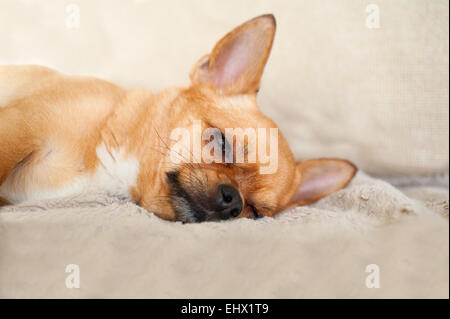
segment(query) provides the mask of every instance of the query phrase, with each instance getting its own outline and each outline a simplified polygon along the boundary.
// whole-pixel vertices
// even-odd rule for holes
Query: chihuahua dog
[[[323,158],[296,162],[286,140],[278,130],[276,124],[258,110],[256,99],[261,77],[271,49],[276,27],[274,16],[269,14],[257,17],[239,26],[223,37],[208,55],[201,58],[194,66],[190,74],[191,84],[186,88],[170,88],[154,94],[144,89],[126,90],[106,81],[94,78],[67,76],[44,67],[34,66],[0,66],[0,205],[14,204],[22,201],[63,197],[86,192],[103,192],[131,200],[164,219],[185,222],[197,222],[246,217],[251,218],[274,215],[293,206],[310,204],[346,186],[356,173],[356,167],[347,160]],[[201,129],[215,128],[220,134],[206,142],[216,143],[223,151],[226,145],[234,147],[237,142],[228,138],[223,132],[228,128],[276,129],[276,144],[266,143],[268,147],[277,152],[277,166],[270,174],[261,174],[261,154],[247,144],[251,142],[247,135],[243,140],[245,156],[256,158],[253,163],[191,161],[174,161],[172,149],[174,142],[172,134],[177,128],[194,129],[194,125],[200,125]],[[205,142],[188,139],[184,147]]]

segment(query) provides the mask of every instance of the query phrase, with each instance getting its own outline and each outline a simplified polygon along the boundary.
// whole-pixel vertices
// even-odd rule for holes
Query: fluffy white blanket
[[[447,188],[411,187],[398,189],[385,182],[360,173],[347,188],[309,207],[301,207],[282,213],[277,217],[258,220],[237,220],[217,223],[185,224],[164,221],[135,205],[99,194],[91,194],[60,200],[27,203],[0,208],[0,297],[108,297],[209,298],[227,297],[244,298],[363,297],[430,297],[449,298],[449,234],[448,211],[449,196]],[[79,265],[80,288],[66,288],[66,280],[73,272],[65,273],[68,264]],[[377,272],[379,276],[379,288],[367,288],[374,285]],[[366,267],[374,263],[376,268]]]

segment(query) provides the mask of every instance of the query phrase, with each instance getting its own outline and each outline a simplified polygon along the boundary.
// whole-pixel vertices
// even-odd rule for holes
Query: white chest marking
[[[8,178],[0,187],[0,196],[15,204],[28,200],[38,200],[55,198],[59,198],[82,194],[88,192],[93,193],[105,193],[109,195],[127,199],[131,199],[130,188],[136,185],[137,179],[139,172],[139,163],[134,157],[126,155],[123,149],[115,150],[111,149],[111,154],[102,143],[96,150],[97,155],[100,161],[99,165],[94,173],[80,176],[63,186],[55,189],[49,189],[37,184],[27,183],[28,187],[21,189],[14,188],[14,179]]]
[[[110,195],[128,198],[131,198],[130,188],[136,186],[137,179],[139,172],[139,162],[134,157],[126,155],[123,149],[118,150],[111,149],[109,153],[104,144],[102,144],[95,149],[100,162],[100,163],[95,173],[89,177],[90,180],[89,191],[96,191],[105,192]]]

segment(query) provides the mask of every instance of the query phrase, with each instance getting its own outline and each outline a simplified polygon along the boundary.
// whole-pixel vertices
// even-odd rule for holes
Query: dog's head
[[[181,91],[171,106],[171,118],[170,151],[166,159],[165,174],[168,199],[175,219],[187,222],[196,222],[227,219],[237,217],[256,218],[262,216],[272,216],[289,207],[311,203],[346,186],[355,174],[356,168],[348,161],[336,159],[316,159],[296,163],[290,148],[274,122],[259,111],[256,101],[260,80],[272,46],[276,25],[273,15],[263,15],[238,26],[219,41],[211,52],[196,63],[191,73],[192,86]]]

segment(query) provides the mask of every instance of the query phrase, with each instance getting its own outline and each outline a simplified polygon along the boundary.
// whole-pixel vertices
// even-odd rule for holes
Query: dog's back
[[[67,76],[45,67],[35,66],[16,65],[14,66],[0,66],[0,137],[0,186],[0,198],[5,192],[18,201],[27,194],[19,194],[18,190],[30,189],[31,182],[51,188],[61,185],[75,175],[95,165],[95,147],[98,143],[100,130],[107,118],[124,94],[124,90],[106,81],[93,78]]]
[[[56,78],[60,77],[60,73],[42,66],[32,65],[2,65],[0,68],[0,108],[9,106],[8,105],[13,101],[33,94],[44,88],[54,82]]]

